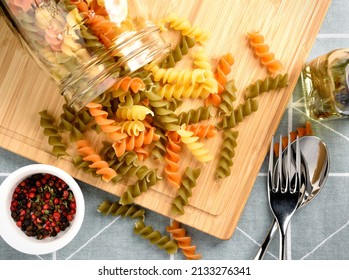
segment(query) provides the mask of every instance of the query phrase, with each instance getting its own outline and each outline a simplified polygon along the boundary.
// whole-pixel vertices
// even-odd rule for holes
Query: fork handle
[[[279,253],[279,259],[282,260],[287,260],[287,243],[286,234],[286,230],[279,230],[280,234],[280,238]]]
[[[276,221],[274,217],[274,219],[273,222],[266,236],[255,257],[254,260],[262,260],[264,257],[269,247],[270,243],[273,238],[275,234],[278,230],[278,226]]]

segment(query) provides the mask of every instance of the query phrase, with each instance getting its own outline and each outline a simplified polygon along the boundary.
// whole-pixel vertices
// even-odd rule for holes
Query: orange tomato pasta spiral
[[[311,125],[311,124],[308,120],[305,124],[305,127],[297,127],[296,130],[290,132],[290,140],[292,143],[295,139],[296,141],[297,136],[300,137],[304,136],[313,135],[313,131]],[[281,142],[282,148],[283,149],[285,149],[287,147],[288,143],[288,136],[284,136],[282,139],[282,144]],[[274,152],[276,156],[279,156],[279,149],[280,143],[275,143],[274,146]]]
[[[179,135],[174,131],[170,131],[167,133],[168,141],[166,147],[165,160],[166,164],[165,165],[164,171],[167,179],[170,183],[175,189],[179,189],[181,181],[181,176],[179,172],[179,164],[180,156],[179,154],[181,150],[181,139]]]
[[[254,49],[255,53],[260,59],[261,63],[266,66],[269,72],[274,73],[279,71],[283,69],[282,63],[279,60],[275,59],[275,57],[274,53],[270,52],[269,47],[269,45],[265,43],[265,40],[263,35],[262,35],[258,32],[251,32],[253,33],[248,33],[248,36],[250,44]]]
[[[96,173],[102,175],[102,180],[106,182],[108,182],[118,175],[117,174],[115,170],[109,167],[108,163],[101,158],[89,144],[87,140],[78,140],[76,143],[78,151],[78,153],[82,156],[84,161],[92,162],[89,166],[90,168],[97,169]]]
[[[166,231],[170,233],[175,241],[177,241],[178,246],[182,251],[183,255],[185,256],[187,260],[197,260],[202,258],[201,254],[197,254],[196,251],[196,246],[191,244],[192,240],[192,238],[186,235],[186,232],[184,228],[180,226],[179,222],[175,221],[173,221],[171,225],[166,227]]]
[[[196,136],[200,138],[212,138],[216,136],[217,134],[217,130],[214,125],[202,124],[193,124],[187,126],[187,130],[194,132],[193,136]]]
[[[95,118],[96,122],[101,128],[102,131],[106,133],[109,137],[111,139],[115,141],[117,141],[123,139],[127,137],[126,133],[122,132],[122,127],[116,125],[115,121],[111,119],[108,119],[108,113],[102,109],[102,105],[94,102],[89,102],[86,106],[89,110],[90,114]]]
[[[150,129],[147,129],[143,131],[137,136],[133,135],[134,136],[128,136],[125,138],[119,141],[117,141],[112,145],[117,156],[119,157],[123,155],[126,151],[132,151],[136,149],[140,148],[145,145],[148,145],[154,141],[158,141],[160,137],[156,134],[155,133],[155,127],[151,127]]]
[[[228,81],[227,76],[231,71],[231,67],[234,63],[234,57],[229,53],[227,54],[222,56],[217,66],[215,71],[214,76],[218,83],[218,94],[210,94],[206,102],[206,104],[211,104],[215,106],[219,106],[221,103],[221,96],[220,96],[224,90],[226,82]]]
[[[128,76],[121,78],[118,82],[113,85],[112,89],[115,90],[121,89],[124,91],[128,91],[132,90],[135,93],[145,90],[145,85],[142,79],[138,77],[133,78]]]

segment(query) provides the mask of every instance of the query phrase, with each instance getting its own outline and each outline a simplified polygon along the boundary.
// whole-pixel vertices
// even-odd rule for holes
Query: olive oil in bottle
[[[304,65],[301,75],[302,86],[305,100],[306,110],[309,117],[319,120],[348,117],[349,115],[349,91],[348,87],[349,83],[349,49],[337,49],[314,59]]]

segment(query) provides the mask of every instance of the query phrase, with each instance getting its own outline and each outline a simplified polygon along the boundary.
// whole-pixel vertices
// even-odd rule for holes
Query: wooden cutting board
[[[246,86],[257,79],[261,79],[267,77],[267,71],[260,63],[249,46],[246,36],[247,32],[259,30],[263,34],[271,49],[284,65],[285,71],[289,73],[290,83],[288,87],[282,90],[264,94],[258,97],[259,109],[236,127],[239,132],[238,143],[231,176],[222,180],[215,180],[214,175],[221,143],[220,139],[209,141],[204,145],[216,156],[213,161],[204,165],[199,165],[188,153],[183,156],[181,166],[199,166],[202,170],[189,204],[185,209],[185,214],[181,216],[170,216],[170,209],[176,193],[164,182],[160,182],[136,199],[137,204],[174,219],[221,239],[229,239],[232,235],[246,203],[269,146],[271,136],[275,133],[298,78],[303,64],[312,46],[331,1],[327,0],[243,0],[239,1],[223,0],[190,0],[166,1],[166,8],[163,1],[150,0],[154,18],[160,18],[174,11],[179,15],[192,23],[210,31],[211,36],[205,48],[214,65],[220,56],[229,52],[235,56],[235,63],[228,78],[234,78],[238,89],[238,98],[235,104],[239,104],[242,99]],[[39,124],[39,111],[46,109],[58,119],[62,111],[63,98],[59,95],[57,86],[37,65],[21,46],[17,39],[1,18],[0,23],[0,146],[6,149],[36,162],[55,165],[67,171],[76,178],[108,192],[120,196],[126,188],[124,184],[114,185],[100,180],[75,169],[69,159],[57,159],[51,155],[50,148]],[[96,206],[102,198],[96,197]]]

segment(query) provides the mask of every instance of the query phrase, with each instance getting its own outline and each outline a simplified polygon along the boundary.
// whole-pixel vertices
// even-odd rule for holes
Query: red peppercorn
[[[59,221],[59,220],[61,216],[62,215],[58,212],[54,212],[53,215],[53,217],[56,222]]]
[[[69,194],[70,193],[66,190],[64,190],[63,193],[63,198],[68,198]]]
[[[43,210],[47,210],[51,207],[47,204],[44,204],[42,208]]]
[[[51,195],[49,192],[46,192],[45,194],[45,198],[48,199],[50,199]]]
[[[76,209],[76,203],[75,202],[71,202],[70,205],[71,210],[72,209]]]
[[[28,196],[30,197],[28,198],[34,198],[36,196],[34,192],[30,192]]]
[[[16,224],[18,227],[22,227],[22,221],[17,221]]]
[[[15,200],[11,202],[11,206],[16,207],[18,206],[18,201]]]
[[[58,203],[59,205],[60,201],[58,198],[54,198],[53,203],[57,205]]]
[[[72,221],[73,219],[73,215],[69,214],[66,216],[68,221]]]

